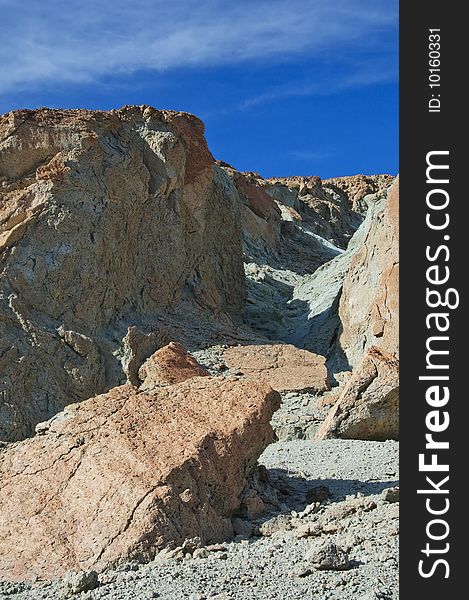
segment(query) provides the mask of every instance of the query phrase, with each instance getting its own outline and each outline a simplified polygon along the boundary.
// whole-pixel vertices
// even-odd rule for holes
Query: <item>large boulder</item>
[[[352,375],[339,392],[338,398],[322,424],[316,434],[315,439],[344,438],[382,441],[388,439],[399,439],[399,361],[391,355],[375,347],[370,347],[360,365],[353,371]]]
[[[148,560],[167,544],[180,545],[186,538],[200,537],[202,543],[210,543],[233,535],[231,517],[240,505],[240,497],[258,457],[274,436],[269,421],[280,403],[279,394],[263,383],[232,378],[200,377],[145,393],[130,385],[118,387],[105,394],[68,407],[50,421],[40,424],[35,438],[4,445],[0,450],[0,573],[5,580],[46,579],[62,576],[67,570],[99,570],[129,559]]]
[[[19,440],[32,433],[35,424],[52,416],[70,402],[82,400],[126,381],[135,382],[140,365],[166,341],[158,326],[172,313],[176,320],[190,309],[198,313],[197,321],[235,317],[242,311],[245,295],[238,191],[226,173],[215,164],[206,144],[202,122],[188,114],[140,106],[111,111],[55,110],[16,111],[0,116],[0,440]]]
[[[277,391],[283,391],[304,390],[319,394],[329,389],[328,376],[324,357],[288,344],[272,344],[268,345],[255,345],[235,346],[227,349],[223,355],[228,366],[256,380],[264,381]]]
[[[170,342],[169,344],[160,349],[145,361],[139,370],[139,378],[141,382],[140,389],[146,390],[161,385],[165,385],[183,382],[194,377],[209,375],[208,371],[197,362],[180,343]]]

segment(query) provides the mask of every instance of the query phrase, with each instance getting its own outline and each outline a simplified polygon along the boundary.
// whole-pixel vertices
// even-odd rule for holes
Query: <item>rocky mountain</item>
[[[304,598],[303,579],[319,571],[349,571],[355,528],[373,529],[373,510],[378,510],[383,528],[394,519],[393,494],[378,496],[395,482],[395,441],[398,437],[398,182],[388,175],[361,175],[324,180],[316,176],[263,179],[258,173],[242,172],[210,155],[201,120],[184,113],[131,106],[109,112],[47,109],[15,111],[0,118],[0,526],[0,590],[20,599],[84,593],[95,599],[132,560],[168,567],[186,559],[209,558],[224,541],[237,557],[241,540],[267,539],[253,548],[253,570],[272,563],[276,535],[286,542],[293,575],[276,566],[277,588],[288,598]],[[357,473],[358,458],[344,466],[339,484],[335,479],[339,448],[362,454],[367,447],[376,461],[376,474]],[[368,590],[378,559],[357,537],[356,545],[368,558],[354,580],[359,590]],[[396,568],[389,564],[387,597],[396,598]],[[313,575],[309,580],[318,594],[325,580]],[[225,597],[255,597],[243,587]],[[129,598],[148,598],[147,587],[140,593],[129,587]],[[363,488],[376,498],[371,503],[356,496]],[[185,595],[175,588],[162,597],[179,599]],[[318,484],[311,469],[321,472],[328,482]],[[397,552],[392,533],[389,538],[389,557]],[[296,574],[301,549],[307,565]],[[316,547],[308,547],[310,537],[321,537]],[[160,567],[154,566],[145,577],[154,577]],[[46,587],[31,588],[34,579]]]

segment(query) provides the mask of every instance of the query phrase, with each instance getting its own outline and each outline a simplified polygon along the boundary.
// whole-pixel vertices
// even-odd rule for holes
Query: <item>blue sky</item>
[[[30,0],[22,4],[12,0],[0,0],[3,39],[0,48],[0,113],[17,108],[56,107],[117,108],[125,104],[144,104],[193,112],[205,121],[208,142],[213,155],[243,170],[253,170],[267,176],[319,174],[322,178],[359,173],[398,172],[398,0],[189,0],[84,0],[74,3],[57,0]]]

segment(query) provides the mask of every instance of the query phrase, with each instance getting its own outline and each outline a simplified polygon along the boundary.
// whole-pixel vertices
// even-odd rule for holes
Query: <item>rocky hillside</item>
[[[16,111],[0,117],[0,472],[0,592],[20,598],[52,597],[175,598],[206,598],[274,597],[303,598],[306,589],[337,588],[336,571],[342,572],[343,594],[323,597],[354,598],[370,589],[380,557],[356,532],[380,530],[386,552],[383,585],[367,598],[397,598],[396,538],[385,532],[395,527],[396,441],[398,437],[398,182],[388,175],[358,176],[321,180],[318,176],[265,179],[213,159],[205,141],[203,123],[192,115],[140,106],[111,111],[55,110]],[[256,595],[235,562],[244,560],[242,543],[252,544],[252,569],[257,572],[260,564],[278,580],[270,595]],[[198,558],[203,560],[183,586],[164,587],[159,578]],[[343,448],[352,456],[370,453],[369,474],[352,458],[335,470]],[[232,556],[209,585],[211,556]],[[143,584],[124,583],[118,574],[141,569]],[[204,596],[198,577],[213,591]],[[152,591],[156,579],[164,591]],[[221,585],[232,576],[238,584]]]

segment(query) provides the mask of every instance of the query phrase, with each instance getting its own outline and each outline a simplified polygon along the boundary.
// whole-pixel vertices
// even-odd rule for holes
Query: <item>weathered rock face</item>
[[[0,448],[0,573],[5,580],[44,579],[60,576],[69,569],[99,570],[127,559],[151,559],[157,551],[170,542],[176,545],[197,535],[205,543],[232,535],[231,516],[240,504],[240,496],[253,465],[274,436],[269,422],[281,399],[267,384],[233,378],[200,377],[175,385],[157,388],[149,394],[129,385],[116,388],[108,393],[68,407],[49,422],[41,424],[35,437]]]
[[[197,376],[209,376],[208,371],[199,364],[185,349],[181,344],[172,342],[156,352],[144,362],[139,371],[139,378],[141,382],[140,389],[146,390],[151,389],[159,385],[180,383]]]
[[[375,194],[368,197],[369,208],[364,221],[354,234],[345,251],[339,254],[318,268],[311,274],[307,274],[300,279],[293,289],[292,301],[301,307],[306,307],[299,316],[299,321],[293,328],[293,334],[288,338],[292,343],[328,357],[330,369],[336,373],[351,367],[341,347],[337,343],[337,338],[342,328],[339,316],[339,306],[344,280],[354,262],[354,258],[362,248],[374,229],[383,217],[384,207],[387,201],[387,188],[380,189]]]
[[[318,432],[318,437],[342,437],[377,440],[398,439],[399,435],[399,325],[398,284],[399,262],[398,239],[398,219],[399,183],[397,179],[389,191],[387,201],[379,203],[371,209],[373,217],[361,245],[353,255],[344,279],[338,314],[341,324],[341,330],[336,348],[344,353],[348,363],[353,369],[352,376],[339,391],[339,397]]]
[[[387,200],[375,214],[368,233],[361,246],[354,255],[344,280],[339,307],[339,316],[342,326],[339,342],[351,365],[356,366],[361,360],[366,349],[372,346],[378,346],[387,353],[397,357],[399,353],[398,329],[399,325],[398,285],[399,279],[398,223],[399,207],[399,183],[397,179],[389,191]]]
[[[281,220],[281,211],[274,200],[263,188],[258,182],[262,179],[258,174],[250,173],[242,173],[225,163],[219,163],[232,180],[239,194],[242,217],[242,226],[245,249],[250,253],[256,253],[260,251],[271,251],[275,249],[279,241]]]
[[[258,185],[262,186],[269,194],[279,202],[296,210],[306,227],[340,248],[345,249],[352,236],[362,221],[368,209],[367,196],[376,194],[387,188],[393,179],[389,176],[357,176],[323,180],[318,176],[306,177],[272,178],[266,180],[258,179]]]
[[[316,434],[316,439],[324,439],[334,437],[382,441],[388,439],[399,439],[399,361],[393,356],[375,347],[370,347],[362,362],[354,371],[352,376],[343,388],[335,404]]]
[[[369,176],[360,174],[360,175],[340,177],[328,179],[324,181],[324,185],[341,193],[345,194],[348,202],[353,210],[362,214],[366,213],[368,209],[366,197],[378,193],[380,190],[385,189],[392,184],[394,177],[386,174]]]
[[[127,380],[134,383],[140,364],[165,342],[156,326],[162,317],[186,304],[209,316],[238,313],[245,298],[238,191],[224,171],[215,165],[204,138],[202,122],[187,114],[142,107],[127,107],[117,111],[54,110],[16,111],[0,118],[0,439],[17,440],[31,434],[36,423],[48,418],[70,402],[85,399]]]
[[[299,349],[287,344],[273,344],[271,345],[256,345],[231,347],[225,351],[224,356],[226,363],[230,368],[238,370],[256,380],[264,381],[277,391],[298,390],[309,390],[316,393],[320,393],[329,389],[325,364],[325,358],[305,350]]]

